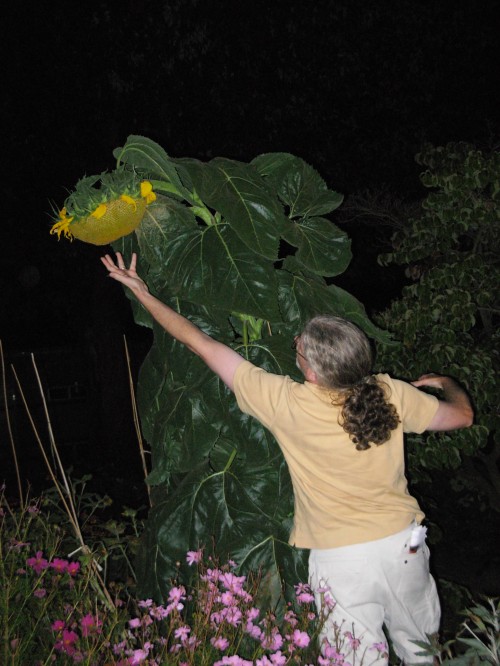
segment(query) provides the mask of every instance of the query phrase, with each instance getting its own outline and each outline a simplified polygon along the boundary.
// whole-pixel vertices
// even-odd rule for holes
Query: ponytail
[[[342,406],[339,422],[356,446],[357,450],[361,451],[370,448],[370,442],[380,446],[389,439],[392,431],[397,427],[400,420],[395,406],[388,402],[385,391],[375,377],[367,376],[357,384],[343,392],[340,405]],[[332,400],[332,404],[339,404]]]

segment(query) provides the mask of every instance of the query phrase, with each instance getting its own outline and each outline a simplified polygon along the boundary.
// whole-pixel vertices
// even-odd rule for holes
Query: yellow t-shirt
[[[379,446],[373,445],[367,450],[359,451],[338,422],[339,407],[332,405],[331,391],[308,382],[299,383],[286,376],[270,374],[246,361],[235,370],[234,389],[238,405],[242,411],[255,417],[273,433],[281,448],[289,468],[294,490],[294,526],[290,535],[290,544],[303,548],[332,548],[379,539],[402,531],[415,519],[419,522],[424,516],[417,502],[408,492],[404,466],[403,432],[424,432],[438,409],[438,400],[407,383],[393,379],[387,374],[376,375],[378,379],[386,384],[390,402],[395,405],[401,422],[388,441]]]

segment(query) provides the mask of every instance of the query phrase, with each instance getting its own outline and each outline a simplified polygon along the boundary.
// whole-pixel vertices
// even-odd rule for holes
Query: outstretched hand
[[[426,386],[435,388],[439,389],[443,389],[443,385],[449,378],[432,373],[421,375],[417,380],[411,382],[412,385],[416,387]]]
[[[122,254],[116,251],[116,263],[110,255],[107,254],[100,259],[108,271],[110,277],[120,282],[135,292],[148,292],[147,284],[138,276],[136,270],[137,258],[137,254],[133,252],[129,268],[127,270]]]

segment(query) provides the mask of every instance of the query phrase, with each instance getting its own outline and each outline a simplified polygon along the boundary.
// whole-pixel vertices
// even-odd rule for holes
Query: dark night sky
[[[265,151],[293,152],[316,167],[330,187],[347,195],[375,187],[409,200],[422,197],[414,156],[426,140],[440,145],[452,140],[467,140],[489,148],[498,142],[498,0],[393,0],[370,3],[365,0],[214,2],[206,0],[145,0],[141,2],[98,0],[90,2],[46,2],[8,3],[2,10],[3,83],[1,100],[3,121],[2,230],[0,248],[0,337],[7,352],[66,347],[80,350],[98,369],[101,400],[122,410],[128,388],[120,339],[125,329],[141,355],[147,340],[131,322],[129,308],[118,285],[106,281],[98,258],[103,250],[78,242],[58,241],[49,234],[51,205],[59,207],[80,177],[113,168],[112,149],[123,144],[129,134],[143,134],[159,142],[173,156],[206,159],[219,155],[246,161]],[[130,413],[108,415],[116,442],[130,433]],[[368,230],[354,231],[354,254],[373,243]],[[343,286],[363,299],[359,283],[374,282],[359,275],[350,290],[348,269]]]

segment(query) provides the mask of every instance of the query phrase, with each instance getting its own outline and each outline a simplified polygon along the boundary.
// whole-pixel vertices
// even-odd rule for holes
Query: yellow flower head
[[[66,201],[50,231],[51,234],[57,234],[59,240],[62,233],[70,241],[74,238],[97,245],[104,245],[130,233],[138,227],[144,215],[146,206],[157,199],[151,183],[145,180],[139,181],[135,172],[118,169],[116,171],[82,179]],[[99,187],[94,186],[100,180]]]

